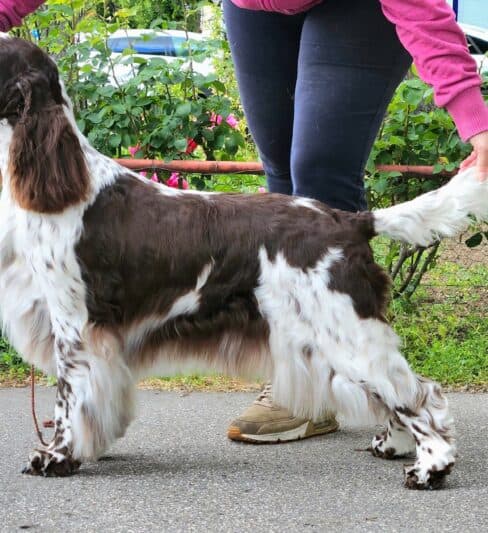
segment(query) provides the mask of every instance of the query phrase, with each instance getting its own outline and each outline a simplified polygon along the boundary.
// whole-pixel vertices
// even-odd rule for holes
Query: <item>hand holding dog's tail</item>
[[[475,169],[469,168],[462,171],[443,187],[420,196],[413,200],[388,208],[374,211],[375,232],[415,245],[426,246],[440,238],[453,236],[460,233],[468,227],[472,217],[480,221],[488,221],[488,181],[481,181],[477,179]]]

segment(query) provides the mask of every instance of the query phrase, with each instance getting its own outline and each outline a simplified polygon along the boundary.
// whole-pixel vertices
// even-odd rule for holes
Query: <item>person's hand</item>
[[[461,163],[460,168],[462,170],[472,166],[476,166],[476,171],[477,177],[480,181],[484,181],[488,180],[488,131],[485,131],[470,138],[469,141],[473,147],[472,153]]]

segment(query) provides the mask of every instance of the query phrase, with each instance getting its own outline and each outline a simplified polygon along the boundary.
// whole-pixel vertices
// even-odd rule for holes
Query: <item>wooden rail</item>
[[[142,159],[116,159],[118,163],[132,170],[159,169],[173,172],[207,174],[263,174],[263,168],[261,163],[257,162],[215,161],[189,160],[177,160],[169,161]],[[400,172],[406,176],[414,176],[451,177],[457,172],[453,171],[444,171],[434,174],[434,166],[392,165],[378,165],[376,169],[388,172],[393,171]]]

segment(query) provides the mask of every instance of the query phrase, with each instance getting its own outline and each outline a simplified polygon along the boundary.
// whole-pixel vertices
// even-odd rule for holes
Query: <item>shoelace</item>
[[[266,407],[270,407],[273,405],[272,394],[272,386],[270,382],[268,382],[265,386],[261,392],[259,396],[255,401],[254,403],[257,404],[262,405]]]

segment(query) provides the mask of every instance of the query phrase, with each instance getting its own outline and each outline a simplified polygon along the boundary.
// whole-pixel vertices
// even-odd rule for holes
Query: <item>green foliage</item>
[[[400,336],[404,343],[403,351],[414,369],[420,374],[450,385],[486,385],[488,381],[488,322],[486,318],[486,293],[476,288],[488,288],[488,270],[483,263],[475,263],[468,267],[449,261],[439,261],[435,269],[428,274],[428,286],[421,286],[412,299],[400,298],[392,302],[388,313],[394,328]]]
[[[153,28],[157,25],[159,27],[179,29],[186,29],[189,31],[200,31],[200,23],[199,8],[205,3],[192,0],[184,2],[181,0],[120,0],[114,3],[123,8],[130,10],[132,14],[130,22],[130,27],[141,28]],[[111,10],[113,13],[117,12],[116,6],[113,6]]]
[[[446,111],[435,106],[433,102],[433,90],[412,73],[397,89],[391,102],[370,156],[367,167],[368,173],[367,184],[371,206],[382,207],[411,199],[424,192],[437,188],[444,180],[435,174],[431,179],[414,177],[407,179],[399,173],[391,172],[380,172],[375,169],[375,165],[390,165],[394,164],[413,165],[434,165],[434,171],[438,173],[443,170],[453,171],[471,151],[471,147],[460,140],[452,120]]]
[[[169,60],[160,57],[147,59],[137,55],[130,48],[114,59],[107,47],[106,40],[109,34],[129,26],[139,12],[136,7],[115,11],[114,22],[108,23],[99,16],[97,9],[103,2],[81,2],[61,0],[52,0],[44,10],[31,17],[26,25],[28,29],[36,28],[40,35],[39,45],[55,56],[73,103],[79,127],[97,149],[109,156],[116,157],[127,155],[127,146],[141,146],[139,156],[154,159],[180,159],[197,156],[212,160],[233,158],[245,143],[244,137],[239,128],[230,126],[225,119],[231,114],[240,116],[241,112],[226,95],[226,85],[215,72],[205,75],[199,73],[198,64],[213,56],[218,61],[222,44],[220,39],[207,39],[203,47],[188,39],[186,57]],[[192,156],[186,151],[190,138],[200,146]],[[130,80],[120,81],[120,67],[130,74]],[[217,124],[214,117],[218,115],[223,119]],[[25,28],[22,35],[27,38],[29,34]]]
[[[391,102],[368,161],[366,185],[370,207],[384,207],[410,200],[423,193],[437,188],[449,178],[440,177],[438,172],[455,170],[471,150],[470,145],[462,142],[457,134],[454,123],[446,111],[435,106],[433,100],[433,90],[416,77],[413,71],[408,78],[400,84]],[[425,273],[434,266],[438,253],[438,243],[428,249],[412,247],[389,241],[384,245],[388,248],[383,254],[385,266],[394,280],[394,295],[411,297],[419,285]],[[407,177],[398,172],[383,172],[376,170],[375,165],[399,165],[434,165],[434,175],[429,178],[415,176]],[[481,243],[482,234],[480,231],[467,241],[468,246],[475,246]]]
[[[11,347],[6,339],[0,337],[0,382],[7,380],[21,381],[26,378],[29,372],[29,366],[25,364],[12,347]]]

